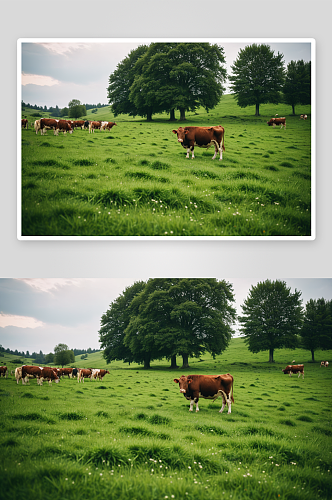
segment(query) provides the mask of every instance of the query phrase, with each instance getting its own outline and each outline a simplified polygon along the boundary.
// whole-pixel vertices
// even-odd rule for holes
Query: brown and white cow
[[[59,131],[62,131],[65,135],[67,131],[71,134],[73,130],[70,124],[67,120],[59,120],[57,121],[56,130],[57,135]]]
[[[37,382],[39,385],[39,376],[40,378],[42,368],[37,366],[31,365],[24,365],[20,368],[22,368],[22,384],[24,385],[29,382],[29,378],[37,378]]]
[[[52,380],[54,380],[57,384],[59,381],[60,380],[55,371],[53,368],[45,367],[41,367],[41,370],[39,378],[37,381],[39,385],[43,385],[43,381],[46,380],[48,380],[50,386],[52,384]]]
[[[178,136],[178,140],[184,148],[187,148],[187,153],[186,158],[189,158],[190,150],[192,153],[192,160],[194,157],[194,147],[196,146],[205,148],[209,148],[213,144],[215,148],[215,153],[212,159],[215,159],[219,150],[220,156],[219,160],[222,160],[222,151],[225,151],[224,142],[224,129],[222,126],[202,127],[189,126],[187,127],[180,127],[176,130],[171,131]]]
[[[301,119],[306,120],[307,119],[307,115],[305,114],[301,114],[300,117],[300,121]]]
[[[229,373],[221,375],[190,375],[186,376],[182,375],[179,379],[174,379],[174,382],[179,384],[180,391],[190,403],[189,411],[193,411],[193,404],[196,403],[196,412],[199,412],[198,402],[200,397],[207,399],[212,399],[214,402],[218,397],[222,397],[222,406],[219,413],[222,413],[227,402],[229,415],[231,412],[231,403],[234,403],[233,392],[233,376]]]
[[[72,128],[79,128],[83,129],[84,127],[85,121],[83,120],[75,120],[74,122],[73,120]]]
[[[17,367],[15,370],[15,376],[17,383],[18,385],[19,383],[19,382],[22,378],[22,367]],[[22,383],[23,385],[23,380]]]
[[[42,131],[40,125],[40,118],[39,120],[35,120],[34,124],[34,128],[36,132],[36,135],[38,135],[38,131],[40,130],[41,131],[41,135],[42,135]]]
[[[328,367],[329,363],[328,361],[321,361],[321,365],[320,366]]]
[[[118,125],[114,122],[106,122],[106,121],[101,123],[101,130],[108,130],[110,131],[113,126]]]
[[[94,379],[98,379],[102,381],[104,376],[107,374],[111,374],[110,373],[108,370],[100,369],[93,369],[92,372],[91,380]]]
[[[101,122],[99,121],[91,121],[89,124],[89,133],[94,133],[94,129],[100,129],[101,127]]]
[[[40,118],[40,123],[41,135],[43,135],[45,134],[47,129],[53,129],[54,131],[54,135],[56,135],[56,131],[58,122],[60,120],[46,118],[42,118],[41,120]]]
[[[91,380],[92,374],[92,370],[90,369],[79,369],[78,376],[78,381],[79,383],[82,379],[84,384],[84,378],[90,378]]]
[[[287,365],[285,369],[281,369],[284,374],[289,374],[290,377],[293,373],[295,374],[298,373],[298,379],[302,373],[303,377],[304,380],[304,365],[302,364],[298,364],[300,365]]]
[[[21,119],[21,128],[25,128],[28,129],[28,120],[26,119]]]
[[[68,376],[68,378],[72,378],[73,368],[61,368],[59,369],[58,370],[58,375],[59,377],[63,377]]]
[[[272,118],[266,123],[270,126],[272,125],[274,127],[280,125],[281,125],[281,129],[284,126],[286,130],[286,118],[284,117],[280,117],[282,118]]]
[[[3,377],[7,378],[8,374],[8,371],[7,366],[0,366],[0,376]]]

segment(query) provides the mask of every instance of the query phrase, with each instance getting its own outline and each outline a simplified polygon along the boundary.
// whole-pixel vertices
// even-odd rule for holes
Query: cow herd
[[[222,160],[222,151],[225,151],[224,140],[224,127],[220,125],[211,127],[195,126],[180,127],[171,131],[177,135],[178,141],[187,151],[186,158],[189,158],[189,153],[192,152],[192,160],[194,157],[194,146],[209,148],[212,144],[216,150],[212,158],[214,160],[219,152],[219,159]],[[90,134],[97,130],[106,130],[110,131],[113,126],[117,125],[115,122],[103,121],[75,120],[61,120],[46,118],[42,118],[35,121],[33,125],[37,135],[39,131],[43,136],[49,128],[54,131],[54,135],[58,135],[59,131],[62,131],[64,135],[67,132],[72,133],[75,128],[88,129]],[[280,126],[286,128],[286,117],[278,117],[276,116],[267,121],[268,126]],[[28,128],[28,119],[21,119],[21,128]],[[307,120],[307,115],[301,114],[300,119]]]
[[[198,402],[200,397],[215,401],[218,397],[222,397],[222,406],[219,412],[222,413],[226,405],[228,406],[228,414],[231,414],[231,404],[234,403],[233,391],[234,377],[229,373],[221,375],[183,375],[179,378],[175,378],[174,382],[179,385],[180,392],[190,403],[189,411],[193,411],[194,403],[196,406],[196,412],[199,412]],[[78,382],[84,382],[85,378],[102,380],[106,374],[110,374],[109,370],[99,369],[56,368],[25,365],[15,368],[15,377],[18,385],[20,380],[22,380],[22,385],[28,384],[30,378],[37,378],[37,385],[43,385],[44,379],[51,385],[53,380],[56,383],[66,376],[73,378],[77,377]],[[302,376],[304,380],[304,364],[292,365],[285,366],[282,372],[291,376],[298,373],[298,377]],[[8,371],[7,366],[1,366],[0,371],[1,377],[7,377]],[[320,366],[328,367],[330,362],[322,360]]]
[[[71,134],[75,128],[88,129],[90,133],[94,133],[94,129],[105,130],[110,130],[116,124],[115,122],[101,121],[77,120],[76,121],[70,120],[62,120],[46,118],[42,118],[30,124],[33,126],[37,135],[38,135],[39,130],[41,135],[45,135],[47,130],[54,130],[54,135],[58,135],[60,130],[64,135],[68,132]],[[28,119],[21,119],[21,128],[28,128]]]
[[[111,373],[107,370],[101,369],[87,369],[67,368],[45,367],[30,365],[23,365],[15,369],[15,377],[18,385],[20,380],[22,381],[22,386],[28,384],[30,378],[37,378],[37,385],[43,385],[43,381],[46,380],[51,385],[53,380],[56,383],[66,376],[69,378],[77,378],[78,382],[84,381],[84,378],[90,378],[90,380],[97,379],[102,380],[105,375]],[[0,375],[7,378],[8,374],[7,366],[0,366]]]

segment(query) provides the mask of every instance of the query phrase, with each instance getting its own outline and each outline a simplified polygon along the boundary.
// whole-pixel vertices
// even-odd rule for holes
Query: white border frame
[[[303,241],[315,240],[316,236],[316,42],[314,38],[159,38],[63,38],[19,38],[17,42],[17,239],[23,241],[31,240],[38,241],[58,241],[62,240],[73,241],[113,241],[117,240],[132,241],[183,241],[189,240],[200,241],[250,241],[254,240],[265,241]],[[147,44],[152,42],[205,42],[222,44],[229,43],[311,43],[311,69],[312,73],[311,84],[311,236],[305,236],[22,236],[22,201],[21,197],[22,185],[21,166],[22,162],[21,145],[21,111],[22,89],[21,81],[22,63],[22,43],[132,43]]]

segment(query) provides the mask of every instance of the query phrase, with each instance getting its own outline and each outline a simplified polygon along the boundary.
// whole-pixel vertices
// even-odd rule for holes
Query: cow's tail
[[[223,128],[222,137],[222,144],[221,146],[223,151],[225,151],[224,140],[224,128],[222,127]],[[220,126],[221,128],[221,125]]]
[[[228,374],[231,378],[232,377],[231,393],[230,394],[232,402],[233,403],[234,403],[234,399],[233,394],[234,393],[233,384],[234,379],[232,375],[228,373],[227,376]]]

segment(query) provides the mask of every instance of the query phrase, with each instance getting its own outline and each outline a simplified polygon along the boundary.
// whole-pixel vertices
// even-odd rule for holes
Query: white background
[[[60,0],[50,3],[43,0],[14,0],[7,3],[3,15],[0,50],[2,67],[1,76],[0,236],[0,277],[129,277],[134,279],[163,276],[222,277],[267,279],[271,276],[290,277],[331,277],[331,190],[332,168],[330,156],[332,138],[330,122],[331,67],[330,2],[321,0],[312,1],[294,0],[261,0],[220,2],[145,0],[135,1],[93,0]],[[125,241],[18,241],[16,235],[17,206],[16,141],[16,55],[17,39],[29,37],[117,38],[162,37],[249,38],[316,38],[317,92],[316,186],[316,241]]]

